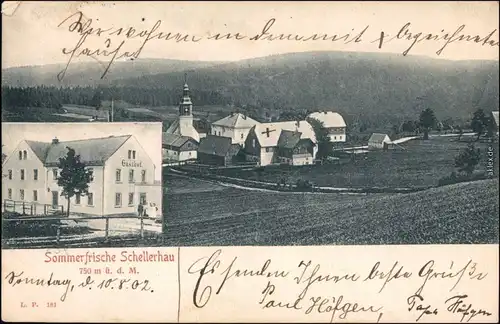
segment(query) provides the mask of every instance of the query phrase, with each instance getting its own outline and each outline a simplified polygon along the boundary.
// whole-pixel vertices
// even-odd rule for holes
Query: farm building
[[[237,156],[241,149],[241,145],[237,144],[233,144],[230,137],[225,137],[212,135],[208,135],[204,138],[202,138],[198,149],[198,159],[199,163],[203,164],[207,164],[225,166],[231,165],[236,161]]]
[[[310,138],[301,138],[301,133],[297,131],[282,130],[281,134],[278,141],[277,148],[278,162],[293,165],[303,165],[312,164],[314,157],[313,157],[315,145]]]
[[[275,163],[279,163],[278,144],[282,131],[285,130],[300,133],[300,139],[310,139],[314,145],[313,152],[313,160],[316,155],[317,150],[315,133],[311,125],[306,121],[286,121],[288,122],[263,123],[254,125],[248,134],[244,148],[247,161],[257,162],[262,166],[263,166]]]
[[[197,151],[199,143],[190,137],[185,136],[181,136],[176,134],[162,133],[162,157],[164,161],[169,161],[178,162],[190,160],[197,158]]]
[[[200,136],[198,132],[194,127],[193,122],[193,115],[192,113],[193,105],[190,97],[188,84],[185,82],[183,90],[183,96],[179,105],[179,115],[177,119],[172,123],[166,131],[166,133],[189,137],[199,143],[200,139]]]
[[[232,114],[217,121],[212,124],[211,130],[211,134],[214,135],[226,137],[230,137],[233,144],[239,144],[243,145],[248,134],[251,128],[259,122],[243,114],[239,113],[230,113]]]
[[[330,111],[321,111],[319,112],[315,112],[308,115],[308,118],[313,118],[318,120],[322,122],[324,127],[327,131],[331,142],[346,142],[346,124],[342,116],[338,113]]]
[[[391,142],[391,140],[387,134],[373,133],[369,139],[368,144],[368,148],[371,149],[380,149],[387,148],[387,147]]]
[[[70,199],[70,211],[79,214],[99,215],[100,216],[116,214],[132,214],[136,212],[138,203],[153,202],[157,204],[161,204],[161,187],[154,182],[155,164],[134,136],[127,135],[92,139],[60,142],[57,138],[50,143],[23,140],[6,160],[3,166],[7,176],[2,180],[2,196],[6,199],[29,206],[27,213],[33,208],[35,214],[42,214],[46,208],[65,211],[67,207],[67,199],[61,195],[62,188],[58,186],[57,181],[60,170],[58,166],[59,158],[66,156],[68,147],[72,148],[80,158],[93,172],[93,178],[89,186],[89,194],[85,196],[76,195]]]

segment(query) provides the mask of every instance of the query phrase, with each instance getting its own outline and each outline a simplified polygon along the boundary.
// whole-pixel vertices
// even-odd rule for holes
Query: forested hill
[[[21,87],[52,86],[63,87],[107,85],[111,81],[118,79],[139,77],[146,75],[152,75],[160,73],[167,73],[205,67],[219,64],[222,62],[189,61],[181,60],[159,59],[139,59],[134,61],[118,62],[114,63],[105,77],[101,80],[101,76],[107,66],[105,63],[89,62],[72,62],[68,68],[65,76],[60,82],[57,78],[58,73],[64,69],[67,64],[51,64],[47,65],[18,67],[7,68],[2,70],[2,86]]]
[[[472,112],[479,107],[488,111],[497,109],[499,98],[499,61],[450,61],[420,57],[404,57],[400,55],[385,54],[334,52],[310,52],[286,54],[247,60],[199,69],[189,75],[189,85],[193,90],[214,91],[238,106],[252,106],[283,110],[315,110],[320,109],[335,110],[347,115],[372,116],[388,120],[417,116],[421,110],[427,107],[434,109],[438,117],[448,117],[469,118]],[[183,73],[167,73],[115,81],[114,85],[153,88],[160,86],[167,89],[179,87],[183,77]]]
[[[283,54],[228,63],[180,61],[170,60],[139,60],[135,62],[122,62],[114,64],[105,84],[101,84],[99,89],[94,89],[103,70],[97,63],[72,64],[62,85],[80,85],[85,87],[58,89],[59,85],[49,89],[37,89],[30,92],[4,89],[2,102],[8,106],[19,104],[19,99],[50,92],[49,96],[62,103],[88,104],[95,99],[109,100],[111,96],[115,99],[124,100],[135,105],[150,106],[176,105],[181,94],[185,71],[189,71],[188,80],[195,106],[216,105],[233,105],[247,111],[266,109],[275,116],[274,112],[317,110],[334,110],[340,112],[349,120],[360,118],[384,123],[417,118],[420,112],[427,107],[432,108],[439,119],[451,117],[459,119],[470,119],[472,112],[479,108],[489,111],[498,109],[499,95],[499,61],[454,61],[379,53],[319,52]],[[8,69],[3,71],[2,83],[11,87],[41,84],[50,86],[61,66],[50,66]]]

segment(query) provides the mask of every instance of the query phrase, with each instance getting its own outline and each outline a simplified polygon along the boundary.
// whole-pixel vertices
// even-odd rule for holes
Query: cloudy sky
[[[20,5],[16,2],[2,2],[2,68],[6,67],[67,62],[74,48],[82,37],[76,30],[70,31],[78,23],[92,22],[84,30],[94,29],[94,33],[87,36],[78,51],[87,48],[91,51],[107,49],[111,51],[124,41],[118,55],[137,51],[157,22],[159,27],[149,35],[153,36],[179,33],[202,40],[195,42],[181,42],[152,39],[146,42],[138,58],[160,58],[198,60],[236,60],[282,53],[318,50],[383,52],[402,53],[412,44],[413,38],[408,41],[407,36],[422,33],[422,37],[430,33],[441,38],[440,40],[425,40],[415,43],[409,54],[456,60],[461,59],[498,59],[498,46],[483,45],[485,39],[498,43],[498,2],[434,2],[430,3],[404,2],[371,3],[367,2],[246,2],[192,3],[170,2],[86,2],[24,2]],[[271,41],[264,39],[253,42],[250,38],[261,33],[266,23],[274,17],[275,21],[267,33],[309,37],[315,34],[342,35],[349,33],[352,41],[347,44],[342,41]],[[457,41],[448,44],[439,56],[435,53],[446,44],[445,33],[451,35],[458,30],[457,37],[463,35],[480,36],[481,43]],[[386,40],[396,35],[406,23],[410,24],[405,37],[386,42],[379,48],[379,39],[382,31]],[[209,35],[237,33],[246,37],[242,40],[208,40]],[[107,61],[105,57],[90,57],[84,55],[73,58],[73,62],[95,60]],[[134,28],[137,36],[142,30],[143,36],[128,38],[124,35],[130,26]],[[96,28],[106,29],[100,36],[96,35]],[[356,43],[353,38],[367,28]],[[82,12],[82,19],[78,20],[77,12]],[[123,28],[121,35],[117,35],[119,28]],[[64,48],[68,54],[63,54]]]

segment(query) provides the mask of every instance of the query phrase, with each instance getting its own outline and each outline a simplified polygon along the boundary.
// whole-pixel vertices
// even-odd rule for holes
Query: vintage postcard
[[[2,3],[2,291],[2,320],[12,322],[170,322],[295,323],[499,322],[499,25],[498,2],[212,2],[84,1],[80,2],[8,1]]]

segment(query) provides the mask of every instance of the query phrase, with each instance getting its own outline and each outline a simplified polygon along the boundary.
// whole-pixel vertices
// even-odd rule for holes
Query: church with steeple
[[[197,151],[200,140],[200,135],[193,125],[193,116],[192,112],[193,106],[190,96],[189,88],[185,76],[185,81],[183,89],[183,94],[179,104],[178,115],[177,119],[173,122],[163,134],[162,156],[164,160],[177,161],[182,161],[197,159]]]
[[[180,102],[178,112],[179,116],[170,126],[167,130],[166,133],[190,137],[199,143],[200,140],[200,136],[198,132],[193,125],[193,116],[192,112],[193,106],[190,96],[189,88],[186,79],[183,90],[183,95]]]

